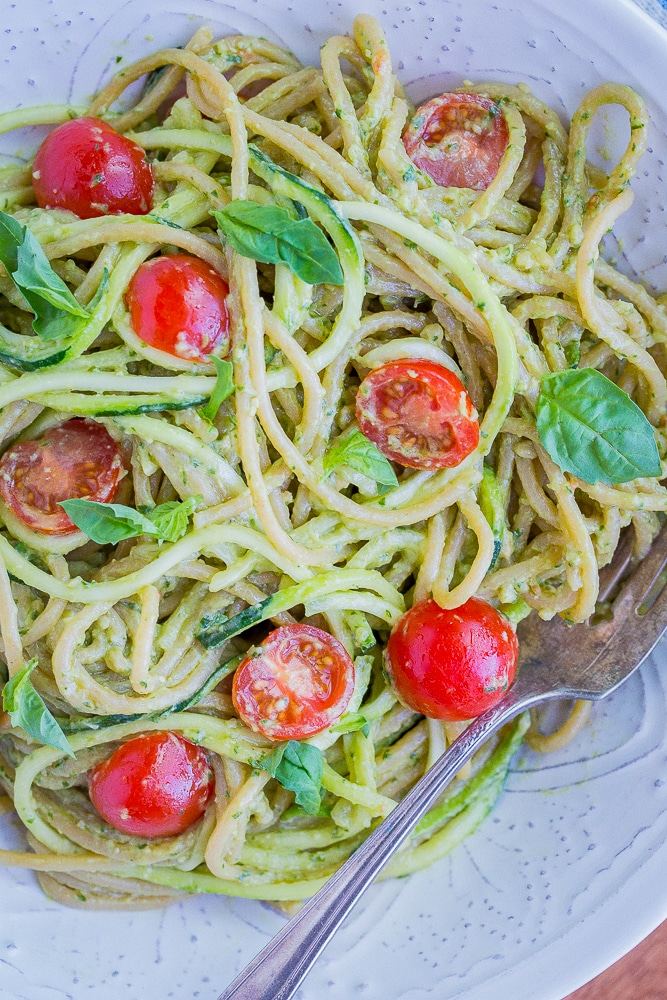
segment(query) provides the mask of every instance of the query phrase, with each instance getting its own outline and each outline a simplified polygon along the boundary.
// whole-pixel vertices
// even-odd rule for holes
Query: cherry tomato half
[[[93,769],[89,777],[89,794],[95,808],[109,824],[123,833],[148,838],[167,837],[182,833],[202,816],[214,790],[214,779],[205,751],[172,732],[154,732],[141,735],[123,744],[107,759]]]
[[[125,469],[120,448],[103,426],[91,420],[75,418],[49,430],[41,437],[21,442],[10,447],[0,459],[0,496],[11,512],[30,528],[51,535],[63,535],[77,530],[59,504],[63,499],[82,498],[106,503],[113,499]]]
[[[327,632],[309,625],[291,624],[273,630],[259,647],[251,650],[236,670],[233,683],[232,697],[239,716],[252,729],[278,741],[306,738],[332,725],[344,712],[354,689],[354,664],[342,644]]]
[[[482,190],[487,188],[496,176],[509,140],[509,129],[499,106],[489,99],[478,94],[444,94],[433,99],[418,109],[404,133],[403,140],[406,151],[416,166],[441,186]]]
[[[109,125],[100,119],[83,117],[59,125],[47,137],[38,150],[33,167],[33,186],[39,207],[67,209],[82,218],[91,218],[108,214],[146,214],[151,210],[153,189],[153,176],[142,147],[114,131]]]
[[[425,359],[403,359],[376,368],[361,382],[356,399],[356,412],[361,432],[372,441],[387,458],[410,468],[433,469],[456,466],[477,447],[479,439],[479,426],[477,413],[463,385],[456,375],[444,366]]]
[[[212,267],[200,259],[183,254],[156,257],[140,265],[130,282],[127,293],[127,301],[134,331],[146,344],[176,357],[188,360],[198,360],[215,350],[222,356],[229,351],[229,316],[226,301],[229,291],[227,284]]]
[[[518,656],[518,640],[510,622],[490,605],[478,598],[471,598],[459,608],[444,610],[430,598],[414,605],[397,623],[391,633],[386,650],[386,669],[398,696],[408,707],[429,717],[449,721],[460,721],[476,717],[498,702],[514,679]]]

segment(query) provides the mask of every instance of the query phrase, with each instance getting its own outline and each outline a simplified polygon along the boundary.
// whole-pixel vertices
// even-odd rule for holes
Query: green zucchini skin
[[[175,713],[185,712],[197,705],[202,699],[216,687],[219,682],[235,670],[243,657],[239,655],[225,661],[216,668],[205,683],[192,695],[162,712],[150,713],[139,713],[135,715],[124,715],[118,714],[105,716],[75,717],[67,724],[64,719],[59,720],[64,732],[70,735],[74,733],[102,730],[113,726],[145,719],[151,721],[156,721],[166,718]]]
[[[36,371],[42,368],[54,366],[62,362],[67,357],[67,348],[63,348],[52,353],[40,355],[38,351],[26,352],[22,355],[9,350],[6,340],[0,336],[0,361],[9,367],[20,371],[29,372]],[[28,354],[33,354],[32,358]]]
[[[165,411],[176,411],[198,406],[206,402],[209,397],[205,395],[185,399],[166,396],[123,397],[101,396],[96,400],[92,397],[71,394],[66,409],[77,416],[111,417]]]

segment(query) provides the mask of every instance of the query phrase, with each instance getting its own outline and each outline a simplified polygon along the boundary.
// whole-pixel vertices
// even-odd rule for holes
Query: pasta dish
[[[647,112],[638,93],[610,82],[587,94],[567,125],[524,86],[481,80],[413,108],[394,73],[382,29],[370,16],[358,16],[350,36],[328,38],[316,68],[260,37],[214,38],[202,27],[184,47],[161,50],[120,71],[87,107],[45,105],[0,114],[1,132],[38,124],[51,126],[31,165],[0,167],[0,809],[13,810],[25,829],[25,851],[0,850],[0,864],[32,868],[49,897],[75,907],[157,907],[192,893],[218,893],[273,901],[288,909],[317,890],[473,718],[502,698],[517,670],[516,624],[531,613],[581,622],[598,612],[598,570],[611,560],[623,528],[632,525],[637,559],[648,551],[667,505],[664,485],[667,314],[661,301],[599,254],[603,237],[632,203],[631,180],[647,141]],[[545,751],[566,741],[586,722],[587,704],[575,703],[560,731],[547,736],[526,716],[510,724],[466,766],[385,871],[402,876],[430,864],[473,831],[493,807],[520,743]],[[610,103],[625,108],[631,125],[627,149],[608,173],[587,160],[587,139],[597,110]]]

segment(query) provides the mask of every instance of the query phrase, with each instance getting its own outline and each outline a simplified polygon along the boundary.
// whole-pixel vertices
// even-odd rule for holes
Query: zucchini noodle
[[[640,97],[624,85],[606,84],[588,94],[568,125],[523,86],[481,81],[461,88],[498,103],[510,140],[486,190],[439,186],[409,160],[401,136],[413,110],[396,79],[381,26],[360,15],[350,37],[331,37],[321,50],[321,67],[302,67],[293,55],[262,39],[240,36],[215,40],[201,28],[186,46],[156,52],[118,73],[87,107],[51,105],[0,114],[0,132],[93,114],[144,148],[156,183],[151,213],[80,219],[69,212],[35,207],[29,169],[6,166],[0,179],[4,206],[32,233],[89,317],[75,334],[44,342],[32,334],[32,316],[4,271],[0,276],[0,447],[31,440],[76,415],[103,424],[128,459],[122,499],[139,509],[196,498],[192,523],[179,541],[161,542],[147,534],[104,546],[77,535],[45,539],[0,504],[0,655],[6,683],[30,663],[32,682],[66,735],[75,757],[30,737],[0,712],[0,813],[12,807],[27,832],[25,851],[0,850],[0,863],[34,869],[47,895],[68,905],[98,908],[164,906],[190,893],[218,893],[290,904],[314,893],[458,735],[462,725],[426,719],[400,704],[382,672],[388,632],[408,607],[430,596],[449,609],[478,594],[516,621],[530,612],[582,622],[597,610],[598,570],[612,559],[622,529],[633,524],[637,557],[647,550],[667,509],[667,491],[655,477],[613,485],[585,482],[554,464],[536,432],[536,403],[542,376],[580,366],[594,367],[630,394],[653,425],[661,458],[665,456],[667,314],[663,302],[600,257],[602,238],[633,202],[629,184],[646,144],[648,115]],[[346,717],[362,716],[363,728],[327,728],[308,741],[323,754],[321,814],[309,815],[260,763],[278,744],[246,727],[233,706],[229,679],[245,654],[274,625],[297,621],[325,629],[354,659],[356,680]],[[429,471],[395,466],[396,484],[385,488],[351,465],[326,466],[332,448],[354,430],[356,389],[371,370],[400,359],[428,359],[459,374],[480,416],[480,442],[457,467]],[[207,750],[216,791],[202,818],[176,836],[145,839],[120,832],[99,817],[87,793],[89,772],[125,741],[148,732],[175,732]],[[216,368],[207,357],[183,359],[143,343],[133,328],[125,297],[131,279],[144,260],[177,251],[199,257],[228,282],[234,390],[210,420],[202,410],[216,387]],[[589,708],[575,705],[560,731],[544,736],[537,719],[519,718],[479,751],[421,822],[385,874],[399,877],[433,862],[475,829],[494,805],[522,736],[539,752],[563,746],[586,722]],[[344,275],[341,285],[307,284],[284,263],[267,266],[232,250],[213,216],[238,198],[294,211],[326,232]],[[594,113],[608,103],[626,108],[632,133],[628,147],[608,175],[586,162],[586,143]],[[139,101],[120,110],[127,86],[145,78]]]

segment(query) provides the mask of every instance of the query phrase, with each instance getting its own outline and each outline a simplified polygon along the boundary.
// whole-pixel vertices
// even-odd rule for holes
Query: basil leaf
[[[37,664],[37,659],[33,659],[13,676],[5,685],[2,692],[3,709],[9,713],[13,726],[22,728],[27,734],[43,744],[64,751],[71,757],[75,756],[71,746],[61,728],[32,684],[30,675]]]
[[[359,712],[345,713],[340,719],[339,722],[331,726],[331,732],[341,734],[346,734],[361,730],[366,737],[369,737],[370,728],[370,724],[363,714]]]
[[[224,209],[213,213],[220,228],[233,248],[242,255],[266,263],[278,263],[282,262],[278,239],[279,234],[295,221],[287,210],[278,206],[262,206],[250,201],[237,199],[233,201]]]
[[[76,300],[67,286],[52,268],[39,242],[29,229],[18,222],[12,216],[0,211],[0,257],[14,283],[24,297],[35,316],[33,328],[37,334],[46,339],[73,333],[90,317],[90,313]]]
[[[217,372],[216,384],[207,404],[200,408],[200,412],[205,419],[212,423],[221,405],[234,391],[233,374],[233,365],[228,361],[222,359],[212,354],[210,358],[215,365]]]
[[[327,475],[341,465],[346,465],[374,480],[381,485],[393,487],[398,485],[398,480],[390,463],[374,444],[358,429],[354,429],[351,433],[338,438],[325,457],[323,463],[324,471]]]
[[[14,281],[24,294],[29,293],[44,300],[57,309],[61,309],[78,317],[88,317],[87,310],[79,304],[67,286],[52,268],[39,242],[29,229],[25,226],[23,242],[18,249],[17,259],[18,265],[12,276]]]
[[[283,787],[294,792],[296,803],[311,815],[318,815],[321,802],[321,785],[323,766],[323,759],[321,751],[310,744],[289,740],[259,762],[256,766],[267,771],[280,782]]]
[[[78,317],[57,308],[46,302],[37,306],[30,302],[31,307],[36,314],[32,324],[34,332],[44,341],[59,339],[63,337],[75,337],[87,323],[90,317],[88,313],[83,317]],[[24,292],[24,297],[28,298]]]
[[[612,484],[628,482],[640,477],[659,476],[662,470],[653,428],[642,411],[625,392],[594,368],[584,368],[557,372],[543,376],[537,404],[536,423],[541,442],[552,459],[563,471],[570,472],[589,483],[602,482]]]
[[[184,501],[170,501],[157,506],[151,511],[146,514],[147,519],[151,522],[158,537],[168,541],[175,542],[186,533],[191,515],[201,500],[201,496],[193,496]]]
[[[85,533],[94,541],[101,544],[114,544],[126,538],[135,537],[144,533],[155,534],[155,528],[152,522],[141,513],[130,507],[120,504],[95,502],[81,498],[74,498],[59,502],[74,525]]]
[[[285,263],[302,280],[310,284],[328,283],[338,285],[343,285],[343,277],[338,257],[324,234],[310,218],[294,219],[287,209],[274,205],[266,206],[243,200],[234,200],[221,211],[213,211],[219,228],[233,248],[242,255],[264,263]]]
[[[11,275],[18,267],[18,248],[23,242],[26,228],[11,216],[4,212],[0,212],[0,259]]]
[[[110,503],[102,503],[81,498],[76,498],[59,502],[74,525],[88,535],[92,540],[101,544],[115,544],[123,539],[149,534],[166,541],[175,541],[185,533],[190,515],[202,498],[195,496],[183,501],[171,501],[158,506],[144,514],[126,505]]]

